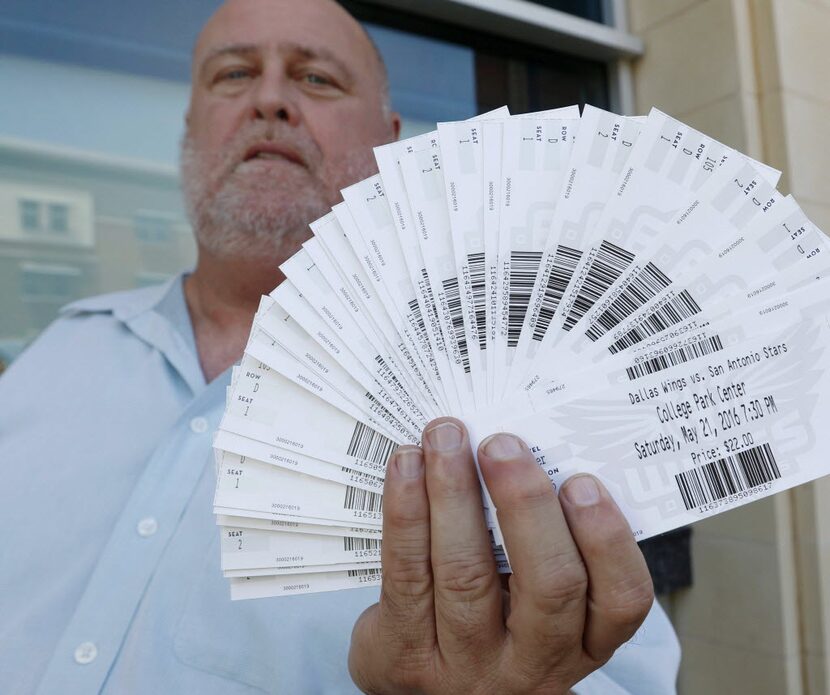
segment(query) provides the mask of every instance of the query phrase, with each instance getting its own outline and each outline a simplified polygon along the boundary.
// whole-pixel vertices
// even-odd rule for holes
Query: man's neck
[[[194,272],[185,280],[184,290],[202,370],[206,380],[210,382],[241,358],[261,296],[268,293],[284,279],[276,261],[264,263],[245,259],[218,258],[200,247],[198,264]]]

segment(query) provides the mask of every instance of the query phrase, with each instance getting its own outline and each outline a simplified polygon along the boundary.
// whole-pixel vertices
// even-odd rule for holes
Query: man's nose
[[[253,110],[255,119],[269,121],[283,121],[291,125],[297,125],[300,121],[300,110],[297,106],[292,83],[285,76],[271,76],[264,74],[261,79],[254,96]]]

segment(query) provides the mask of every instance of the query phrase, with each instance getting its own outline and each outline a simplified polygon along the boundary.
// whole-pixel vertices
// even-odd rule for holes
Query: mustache
[[[190,134],[186,134],[185,140],[189,150],[201,158],[211,160],[210,167],[215,174],[211,177],[214,181],[220,181],[233,174],[237,167],[246,161],[252,149],[265,144],[291,152],[312,173],[319,170],[322,160],[322,154],[320,148],[310,135],[301,129],[279,123],[250,122],[239,129],[219,150],[214,152],[200,151]]]

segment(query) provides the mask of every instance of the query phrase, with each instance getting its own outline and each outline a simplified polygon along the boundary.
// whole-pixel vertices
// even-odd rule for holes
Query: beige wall
[[[793,194],[816,223],[830,232],[830,92],[830,0],[630,0],[630,29],[645,41],[645,56],[633,65],[637,107],[644,112],[653,104],[730,145],[785,171],[780,188]],[[731,693],[766,695],[830,693],[830,482],[823,481],[707,520],[696,526],[693,539],[694,586],[668,599],[668,605],[685,650],[679,686],[682,694]]]

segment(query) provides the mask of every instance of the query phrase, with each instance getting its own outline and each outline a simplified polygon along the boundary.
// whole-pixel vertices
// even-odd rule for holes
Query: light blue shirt
[[[356,691],[346,671],[349,636],[356,617],[377,599],[377,588],[286,598],[232,602],[219,566],[218,534],[211,508],[215,481],[209,442],[221,416],[229,372],[207,385],[201,372],[179,277],[163,286],[92,298],[66,306],[61,315],[0,379],[0,559],[0,689],[5,694],[178,693],[208,695],[339,693]],[[621,649],[608,665],[574,689],[582,695],[662,695],[673,692],[679,654],[676,638],[662,611],[655,607],[635,641]]]

